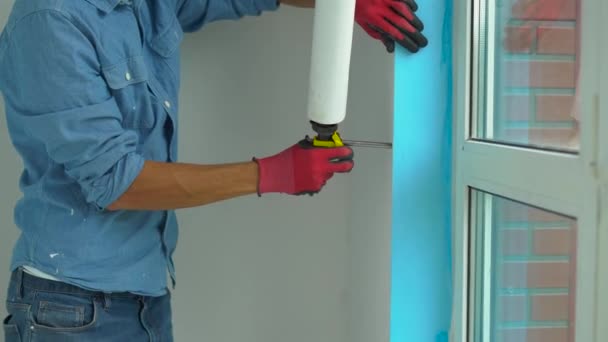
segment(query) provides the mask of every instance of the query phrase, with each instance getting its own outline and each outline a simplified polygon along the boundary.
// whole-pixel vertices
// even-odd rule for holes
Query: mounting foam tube
[[[311,65],[308,101],[308,117],[310,121],[325,125],[332,125],[340,123],[345,119],[346,113],[351,54],[354,26],[355,0],[317,0],[315,6]]]

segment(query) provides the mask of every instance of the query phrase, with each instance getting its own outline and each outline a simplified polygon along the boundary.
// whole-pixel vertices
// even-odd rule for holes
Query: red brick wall
[[[506,200],[496,199],[495,204],[495,262],[494,295],[495,301],[493,305],[496,316],[493,323],[493,331],[496,337],[495,342],[574,342],[574,311],[576,225],[575,220]]]
[[[577,0],[519,0],[511,7],[507,0],[503,10],[507,21],[498,23],[497,27],[501,28],[497,39],[503,42],[498,44],[497,72],[500,84],[495,115],[497,116],[496,138],[512,142],[549,145],[553,147],[562,147],[572,135],[574,126],[571,114],[573,110],[577,68],[575,61],[577,56]]]

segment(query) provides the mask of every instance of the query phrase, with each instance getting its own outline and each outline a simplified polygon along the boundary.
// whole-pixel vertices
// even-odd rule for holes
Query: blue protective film
[[[429,40],[429,45],[418,53],[413,55],[400,47],[396,52],[394,132],[392,270],[391,309],[391,342],[424,342],[447,341],[451,322],[452,290],[451,233],[452,184],[452,52],[452,0],[428,0],[421,4],[417,13],[425,25],[424,33]]]

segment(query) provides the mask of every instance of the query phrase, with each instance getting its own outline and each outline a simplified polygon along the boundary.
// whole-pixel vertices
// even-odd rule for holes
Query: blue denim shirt
[[[168,274],[176,280],[172,257],[178,238],[177,222],[174,211],[107,211],[107,207],[125,192],[141,170],[145,160],[172,162],[177,161],[178,97],[180,81],[180,46],[185,32],[193,32],[212,21],[238,19],[247,15],[256,15],[278,8],[277,0],[17,0],[0,38],[0,88],[6,104],[6,120],[11,141],[22,159],[24,169],[19,181],[22,196],[15,207],[14,220],[21,233],[13,252],[11,270],[23,265],[33,267],[65,282],[88,289],[109,292],[129,291],[141,295],[159,296],[166,293]]]

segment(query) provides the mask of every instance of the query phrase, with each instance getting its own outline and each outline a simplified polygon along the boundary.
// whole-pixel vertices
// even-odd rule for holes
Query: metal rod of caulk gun
[[[393,145],[391,142],[380,142],[374,141],[352,140],[343,140],[343,142],[346,146],[357,147],[379,148],[382,149],[392,149]]]

